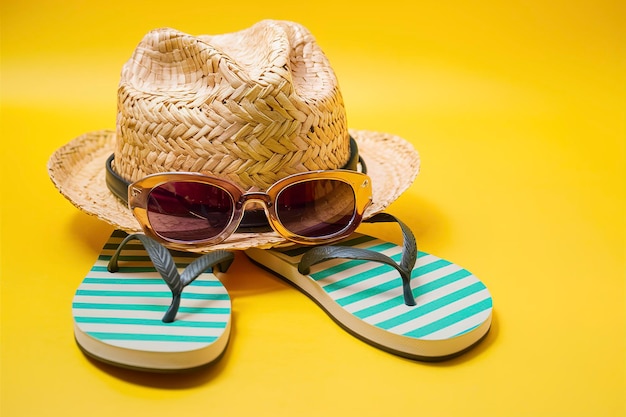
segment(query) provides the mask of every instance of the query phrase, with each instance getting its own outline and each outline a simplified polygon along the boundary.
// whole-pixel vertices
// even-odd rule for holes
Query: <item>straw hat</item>
[[[279,179],[294,173],[322,169],[337,169],[343,167],[351,156],[350,136],[357,142],[359,154],[367,166],[367,173],[372,179],[373,203],[364,214],[366,218],[383,210],[411,185],[419,170],[419,156],[411,144],[396,135],[369,131],[348,129],[343,101],[335,75],[326,57],[308,30],[294,22],[266,20],[239,32],[213,36],[193,36],[168,28],[154,30],[146,35],[123,68],[118,91],[117,131],[99,131],[86,133],[57,150],[49,160],[48,169],[52,181],[62,194],[81,210],[128,232],[141,231],[140,226],[126,205],[108,189],[105,179],[105,161],[114,153],[113,169],[123,178],[132,182],[152,173],[178,171],[201,171],[228,178],[246,189],[254,186],[265,189]],[[208,249],[245,249],[251,247],[273,247],[287,242],[273,232],[259,233],[236,233],[225,241]]]

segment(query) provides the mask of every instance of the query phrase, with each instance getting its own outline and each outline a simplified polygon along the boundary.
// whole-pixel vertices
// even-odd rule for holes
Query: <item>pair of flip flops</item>
[[[450,262],[417,250],[413,236],[408,228],[390,215],[382,213],[371,218],[372,222],[398,221],[405,241],[401,246],[359,233],[331,246],[314,247],[294,246],[283,248],[246,250],[246,255],[254,262],[272,271],[310,297],[339,325],[358,338],[385,351],[414,360],[439,361],[460,355],[481,341],[489,331],[492,314],[492,298],[484,284],[468,271]],[[151,371],[172,372],[204,367],[218,360],[227,348],[231,325],[231,298],[218,278],[219,274],[226,272],[233,260],[233,253],[217,251],[202,256],[188,252],[170,252],[143,234],[131,235],[116,230],[105,245],[98,259],[76,291],[72,306],[76,341],[84,353],[101,361],[124,367]]]

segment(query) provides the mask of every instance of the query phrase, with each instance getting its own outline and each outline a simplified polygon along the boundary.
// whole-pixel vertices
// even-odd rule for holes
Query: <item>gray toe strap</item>
[[[143,234],[130,234],[120,244],[109,262],[108,267],[109,272],[116,272],[119,270],[118,263],[118,259],[123,248],[130,240],[138,240],[142,243],[154,266],[168,286],[172,293],[172,303],[162,319],[163,322],[173,322],[178,311],[181,299],[181,295],[184,288],[192,282],[201,274],[205,271],[217,267],[220,271],[225,272],[230,266],[233,261],[234,257],[233,253],[222,250],[211,252],[199,257],[192,262],[179,275],[177,267],[169,251],[158,242]]]
[[[411,273],[417,259],[417,247],[415,237],[409,228],[405,224],[395,217],[386,213],[379,213],[364,221],[369,223],[388,222],[397,222],[400,226],[403,236],[403,246],[402,255],[400,263],[396,263],[393,259],[381,253],[365,249],[339,246],[320,246],[312,248],[304,254],[298,266],[299,273],[307,276],[310,272],[310,267],[316,264],[327,260],[340,258],[345,259],[363,260],[379,262],[391,266],[397,270],[400,274],[402,281],[404,300],[405,304],[413,307],[416,303],[410,285]]]

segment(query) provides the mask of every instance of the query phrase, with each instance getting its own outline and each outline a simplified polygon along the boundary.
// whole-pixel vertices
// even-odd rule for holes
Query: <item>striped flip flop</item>
[[[202,256],[184,252],[170,252],[162,246],[144,235],[130,235],[116,230],[105,245],[98,259],[76,291],[72,306],[75,338],[82,351],[89,356],[104,362],[129,368],[161,372],[171,372],[197,368],[211,363],[220,358],[228,344],[231,322],[231,301],[226,289],[211,271],[217,266],[224,272],[233,260],[233,253],[218,251]]]
[[[424,252],[417,252],[414,238],[408,227],[388,214],[382,213],[367,220],[373,222],[397,221],[401,225],[404,236],[403,247],[367,235],[355,234],[332,246],[310,248],[302,246],[267,250],[249,249],[245,252],[253,261],[276,273],[314,300],[341,326],[356,337],[381,349],[406,358],[427,361],[445,360],[460,355],[481,341],[489,332],[492,316],[492,299],[487,287],[470,272],[455,264]]]

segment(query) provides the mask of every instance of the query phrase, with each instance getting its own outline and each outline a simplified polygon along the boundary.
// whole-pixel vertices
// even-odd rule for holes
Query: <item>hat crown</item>
[[[247,29],[230,34],[193,36],[168,28],[154,30],[146,35],[123,68],[118,93],[117,141],[115,155],[115,169],[130,182],[153,173],[173,171],[204,171],[229,178],[246,188],[254,186],[266,188],[280,178],[297,172],[341,168],[349,158],[349,138],[344,105],[335,75],[326,57],[309,31],[297,23],[282,21],[263,21]]]

